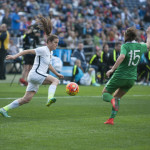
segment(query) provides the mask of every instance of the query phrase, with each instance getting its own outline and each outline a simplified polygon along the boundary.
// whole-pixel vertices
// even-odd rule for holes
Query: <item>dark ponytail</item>
[[[38,15],[36,20],[36,24],[37,23],[39,28],[45,32],[48,37],[51,33],[52,31],[52,25],[51,21],[49,17],[46,18],[41,15]]]
[[[56,35],[51,34],[52,30],[52,26],[53,28],[51,21],[52,20],[48,17],[46,18],[41,15],[38,15],[36,20],[36,24],[37,23],[39,28],[45,32],[47,36],[47,44],[50,40],[51,43],[54,39],[58,39],[58,36]]]

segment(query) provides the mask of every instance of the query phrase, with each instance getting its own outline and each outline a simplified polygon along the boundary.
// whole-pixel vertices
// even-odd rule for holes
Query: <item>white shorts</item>
[[[41,86],[47,76],[49,75],[47,74],[39,74],[35,72],[29,72],[28,79],[28,85],[26,91],[33,91],[37,92],[38,91],[40,84]]]
[[[91,81],[92,81],[90,76],[89,73],[84,73],[83,77],[80,79],[80,84],[83,85],[91,85]]]

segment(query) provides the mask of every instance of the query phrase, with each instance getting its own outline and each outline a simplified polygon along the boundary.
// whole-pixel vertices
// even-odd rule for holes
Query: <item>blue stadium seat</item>
[[[71,77],[72,75],[73,66],[63,66],[61,72],[60,73],[66,77]]]
[[[55,49],[57,50],[53,51],[53,55],[58,57],[64,62],[70,62],[71,61],[71,57],[72,51],[71,49]]]

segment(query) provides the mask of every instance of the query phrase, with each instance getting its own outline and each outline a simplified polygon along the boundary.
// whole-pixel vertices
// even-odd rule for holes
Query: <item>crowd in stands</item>
[[[53,23],[53,33],[59,35],[60,39],[60,46],[69,46],[73,49],[75,48],[78,40],[81,39],[86,39],[93,38],[93,44],[92,41],[85,40],[84,43],[86,45],[92,44],[100,46],[106,41],[111,42],[115,42],[119,40],[123,41],[123,33],[126,28],[130,26],[135,26],[142,31],[138,34],[140,34],[140,42],[145,40],[144,23],[150,23],[150,12],[149,14],[150,6],[150,1],[142,2],[138,9],[134,8],[130,10],[125,6],[125,2],[122,0],[24,0],[20,1],[14,0],[2,0],[0,3],[0,24],[6,23],[11,34],[11,36],[19,36],[23,35],[28,26],[35,23],[36,16],[39,14],[46,16],[50,16]]]
[[[41,14],[46,17],[50,17],[53,24],[53,33],[59,35],[59,47],[63,47],[68,48],[73,50],[77,49],[79,42],[83,42],[86,51],[90,51],[92,46],[103,49],[104,45],[107,43],[109,49],[113,50],[115,46],[115,43],[124,41],[124,30],[131,26],[135,26],[139,31],[138,42],[145,42],[146,38],[145,30],[150,23],[150,1],[142,0],[137,0],[139,6],[131,8],[126,7],[126,1],[122,0],[20,0],[22,1],[14,0],[0,0],[0,25],[4,23],[6,24],[11,37],[19,37],[23,36],[26,31],[28,26],[33,25],[38,14]],[[40,37],[43,38],[43,33],[42,31]]]

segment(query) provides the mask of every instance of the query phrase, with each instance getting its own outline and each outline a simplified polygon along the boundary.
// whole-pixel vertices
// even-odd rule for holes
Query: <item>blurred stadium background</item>
[[[84,52],[86,59],[87,63],[89,63],[91,57],[96,51],[97,46],[103,50],[103,45],[107,43],[109,47],[109,53],[114,49],[115,43],[124,41],[123,33],[127,27],[134,26],[139,30],[137,42],[145,42],[146,38],[145,30],[150,24],[150,0],[140,0],[24,0],[20,1],[14,0],[0,0],[0,24],[5,23],[7,24],[9,33],[10,33],[10,38],[20,51],[23,50],[23,44],[22,40],[28,26],[35,24],[36,15],[41,14],[46,17],[50,17],[52,21],[53,25],[53,33],[58,35],[60,40],[58,48],[55,52],[54,55],[59,57],[62,60],[63,66],[68,66],[72,65],[72,55],[74,50],[78,48],[78,43],[83,41],[84,47]],[[17,65],[17,72],[14,64],[10,66],[10,64],[8,60],[9,66],[7,69],[7,73],[15,73],[13,72],[21,73],[21,65]],[[37,46],[45,45],[44,33],[41,30],[38,41]],[[14,21],[17,16],[19,22],[15,23]],[[150,63],[147,60],[146,63]]]
[[[150,150],[150,133],[149,129],[150,125],[150,115],[149,86],[142,86],[147,84],[141,83],[144,85],[135,85],[126,96],[122,98],[121,104],[121,108],[116,118],[114,126],[109,126],[102,124],[110,115],[109,110],[111,106],[107,103],[103,102],[101,98],[101,92],[104,86],[97,87],[89,86],[80,86],[80,91],[78,95],[74,97],[68,96],[65,92],[65,85],[59,85],[56,92],[57,103],[50,108],[45,107],[48,86],[42,86],[37,94],[33,99],[31,103],[8,113],[13,117],[9,119],[0,117],[0,149],[7,150],[51,150],[111,150]],[[150,0],[20,0],[0,0],[0,25],[6,22],[11,39],[20,51],[23,50],[22,42],[23,36],[26,31],[28,26],[34,24],[37,14],[41,14],[46,17],[51,17],[53,24],[53,33],[58,35],[60,40],[58,48],[54,54],[62,59],[63,66],[72,66],[71,61],[71,57],[79,42],[83,42],[86,59],[88,63],[93,54],[95,54],[97,46],[103,49],[103,44],[108,43],[110,52],[114,49],[115,43],[119,42],[123,43],[124,39],[123,34],[126,28],[134,25],[139,31],[138,42],[145,42],[146,38],[145,30],[150,24]],[[24,93],[26,87],[18,85],[22,70],[22,64],[12,64],[12,62],[7,62],[7,75],[6,80],[0,80],[0,106],[6,105],[16,98],[21,97]],[[43,32],[40,33],[38,46],[45,45],[45,41]],[[14,14],[19,16],[19,26],[13,26],[13,20]],[[67,59],[63,55],[67,53]]]

